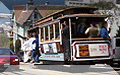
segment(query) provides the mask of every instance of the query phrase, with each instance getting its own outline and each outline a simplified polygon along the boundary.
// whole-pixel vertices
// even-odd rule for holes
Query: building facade
[[[35,6],[33,6],[32,2],[30,3],[29,1],[26,5],[22,5],[14,6],[13,9],[12,19],[13,23],[13,43],[15,48],[15,43],[17,39],[18,41],[18,38],[21,42],[21,46],[23,44],[26,39],[26,38],[28,35],[27,31],[32,25],[31,24],[35,21],[40,18],[42,18],[38,10]]]
[[[70,6],[89,6],[94,3],[101,1],[110,1],[116,3],[116,0],[65,0],[65,5]]]
[[[30,1],[25,5],[17,5],[13,7],[12,21],[13,23],[13,43],[15,48],[15,43],[17,39],[18,41],[18,38],[21,42],[21,47],[22,45],[26,39],[27,36],[28,38],[29,32],[28,34],[28,29],[31,29],[29,28],[34,27],[34,24],[33,23],[39,19],[40,19],[49,15],[61,9],[63,9],[67,6],[59,5],[47,5],[49,4],[45,5],[33,5],[32,2],[33,4],[32,0],[28,0]]]

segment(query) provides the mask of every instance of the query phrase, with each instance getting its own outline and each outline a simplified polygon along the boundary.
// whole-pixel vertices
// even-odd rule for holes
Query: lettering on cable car
[[[91,52],[96,52],[97,50],[97,48],[90,48]]]
[[[99,45],[99,50],[102,51],[106,51],[107,49],[107,45]]]
[[[88,45],[79,45],[79,55],[82,56],[89,56],[89,54]]]
[[[99,50],[101,53],[108,54],[108,45],[104,44],[105,45],[99,45]]]

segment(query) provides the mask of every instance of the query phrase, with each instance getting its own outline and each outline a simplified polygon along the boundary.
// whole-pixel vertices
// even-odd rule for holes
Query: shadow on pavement
[[[0,66],[0,73],[4,72],[8,72],[19,71],[25,71],[21,69],[20,69],[19,65],[12,65],[8,66]]]
[[[116,64],[111,66],[113,67],[113,69],[120,75],[120,65]]]

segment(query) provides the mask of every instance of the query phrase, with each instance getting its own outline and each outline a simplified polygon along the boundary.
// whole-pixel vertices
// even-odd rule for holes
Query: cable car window
[[[48,34],[48,26],[46,26],[45,29],[45,37],[47,41],[49,37]]]
[[[120,39],[116,39],[116,47],[120,47]]]
[[[56,37],[55,38],[59,39],[60,38],[59,29],[59,23],[56,23],[55,26],[55,31]]]
[[[42,27],[41,30],[41,41],[44,41],[44,32]]]
[[[53,25],[50,25],[50,39],[51,39],[55,38],[52,36],[54,35],[53,32]]]

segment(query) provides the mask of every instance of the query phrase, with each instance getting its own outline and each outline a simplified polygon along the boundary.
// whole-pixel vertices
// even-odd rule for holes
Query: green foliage
[[[97,7],[101,10],[111,10],[113,8],[117,8],[117,6],[112,2],[101,1],[97,3],[92,4],[94,5],[93,6]]]
[[[9,44],[9,39],[7,35],[3,33],[1,33],[0,36],[0,47],[8,47],[8,49],[10,45]]]
[[[10,40],[10,48],[14,53],[14,49],[13,40]]]
[[[101,13],[97,10],[93,12],[96,14],[100,14]]]
[[[15,42],[15,51],[16,53],[20,51],[21,47],[21,40],[19,39],[18,38]]]

